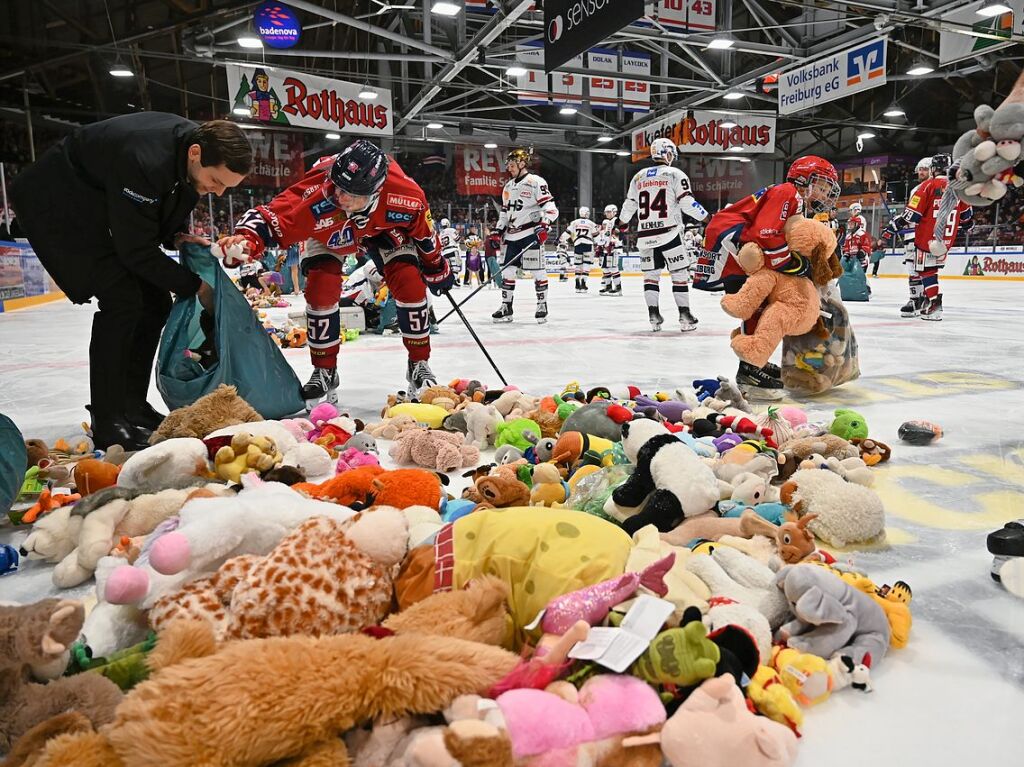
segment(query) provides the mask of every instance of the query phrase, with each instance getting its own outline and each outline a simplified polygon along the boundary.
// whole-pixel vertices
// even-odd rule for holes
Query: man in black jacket
[[[138,113],[109,119],[78,129],[15,178],[10,190],[11,203],[22,229],[44,267],[73,303],[85,303],[95,296],[99,308],[93,318],[90,358],[91,410],[94,441],[100,448],[119,443],[129,450],[142,448],[163,417],[148,404],[147,397],[157,343],[171,307],[170,291],[181,297],[195,295],[212,312],[212,289],[196,275],[161,252],[160,244],[173,249],[185,241],[207,241],[184,233],[187,218],[202,194],[218,194],[241,183],[251,166],[252,150],[237,124],[218,119],[201,125],[168,113]]]

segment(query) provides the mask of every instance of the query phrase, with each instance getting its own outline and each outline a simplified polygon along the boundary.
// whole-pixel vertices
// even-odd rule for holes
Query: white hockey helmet
[[[679,153],[675,144],[671,139],[665,138],[658,138],[653,141],[650,146],[650,150],[651,158],[657,161],[660,160],[672,164]]]
[[[607,204],[604,209],[604,214],[607,219],[618,215],[618,207],[614,204]]]
[[[582,205],[579,209],[579,217],[587,220],[590,216],[590,208]]]
[[[860,202],[855,202],[851,204],[849,209],[851,214],[855,216],[860,214],[862,211],[862,206]]]
[[[917,164],[915,168],[916,171],[930,171],[932,158],[929,156],[920,159]]]
[[[451,224],[448,218],[441,218],[439,222],[439,227],[442,229],[450,228]]]

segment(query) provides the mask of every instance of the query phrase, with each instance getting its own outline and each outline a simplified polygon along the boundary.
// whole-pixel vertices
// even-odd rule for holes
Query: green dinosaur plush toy
[[[855,438],[865,439],[868,435],[868,426],[864,417],[856,411],[845,409],[836,409],[835,417],[829,428],[830,433],[849,441]]]
[[[496,431],[495,448],[508,444],[514,446],[524,451],[530,448],[532,444],[524,435],[528,432],[532,432],[539,441],[542,435],[542,429],[533,419],[519,418],[496,424]]]

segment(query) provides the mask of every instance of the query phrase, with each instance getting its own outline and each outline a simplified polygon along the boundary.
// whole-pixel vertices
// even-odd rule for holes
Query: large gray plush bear
[[[785,595],[796,618],[778,629],[775,638],[795,649],[829,659],[836,655],[849,657],[856,663],[871,666],[883,657],[889,645],[891,632],[888,620],[882,608],[869,596],[855,589],[826,569],[817,565],[803,564],[782,567],[776,575],[775,582]]]
[[[976,108],[974,113],[977,129],[965,132],[956,143],[953,150],[954,169],[950,171],[951,184],[959,199],[973,206],[986,206],[1003,197],[1007,190],[1007,180],[1020,186],[1019,176],[1006,173],[1022,159],[1021,141],[1024,136],[1024,102],[1006,102],[994,110],[989,105],[982,105]]]

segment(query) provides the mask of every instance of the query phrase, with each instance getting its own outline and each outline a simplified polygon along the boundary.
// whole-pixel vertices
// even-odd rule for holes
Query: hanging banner
[[[1013,44],[1010,40],[1011,35],[1024,35],[1024,0],[1002,0],[1001,4],[1005,5],[1010,11],[995,16],[983,17],[977,13],[981,7],[992,5],[991,0],[981,0],[941,15],[942,21],[956,23],[958,27],[944,28],[940,31],[939,64],[945,65],[976,56],[981,53],[995,51]]]
[[[716,10],[717,0],[659,0],[656,4],[656,13],[651,16],[662,26],[671,31],[681,32],[707,32],[716,30]]]
[[[247,131],[247,137],[253,150],[253,163],[251,172],[246,178],[246,185],[269,187],[281,189],[291,185],[304,176],[303,149],[302,135],[283,131]]]
[[[613,76],[618,73],[618,52],[614,50],[597,48],[589,51],[587,55],[587,68],[594,71],[611,73],[607,76],[589,77],[589,89],[591,106],[595,109],[617,109],[620,101],[620,80]]]
[[[551,99],[554,104],[582,105],[583,101],[583,84],[584,76],[579,74],[556,72],[550,73],[551,93]],[[584,68],[584,57],[580,55],[565,62],[568,67],[577,68]]]
[[[887,38],[880,38],[818,60],[799,68],[781,73],[778,86],[778,110],[780,114],[791,114],[885,84],[887,61]]]
[[[504,151],[500,149],[491,149],[480,146],[458,145],[456,152],[456,193],[463,196],[486,195],[500,197],[507,178],[504,161]]]
[[[544,4],[544,29],[545,71],[550,72],[644,15],[644,0],[547,0]]]
[[[645,80],[632,80],[627,78],[622,81],[622,94],[623,108],[628,112],[645,113],[650,111],[650,83]],[[651,73],[651,54],[623,51],[622,61],[623,75],[639,75],[645,78],[649,77]]]
[[[516,45],[516,59],[517,63],[527,69],[526,73],[516,77],[517,95],[519,103],[529,105],[540,105],[547,104],[550,94],[548,83],[548,76],[543,70],[544,52],[542,44],[538,43],[532,44],[526,43]]]
[[[706,157],[683,157],[679,166],[689,177],[694,195],[699,201],[706,201],[714,207],[720,207],[719,203],[728,204],[756,191],[753,163],[730,160],[726,158]]]
[[[294,47],[299,41],[302,30],[301,23],[293,9],[279,2],[265,2],[255,10],[253,20],[255,31],[264,44],[272,48],[281,49]]]
[[[268,66],[228,64],[226,70],[229,93],[232,97],[232,109],[249,109],[250,119],[267,124],[300,126],[344,133],[383,136],[393,136],[393,117],[391,91],[374,87],[378,94],[376,99],[365,99],[358,96],[364,87],[354,83],[324,78]]]
[[[632,160],[638,161],[649,157],[649,145],[657,138],[670,138],[679,148],[680,154],[723,153],[733,151],[742,151],[750,153],[771,153],[775,150],[776,120],[771,116],[749,115],[724,115],[713,112],[694,110],[689,118],[686,111],[680,110],[647,127],[634,131],[632,137]]]

